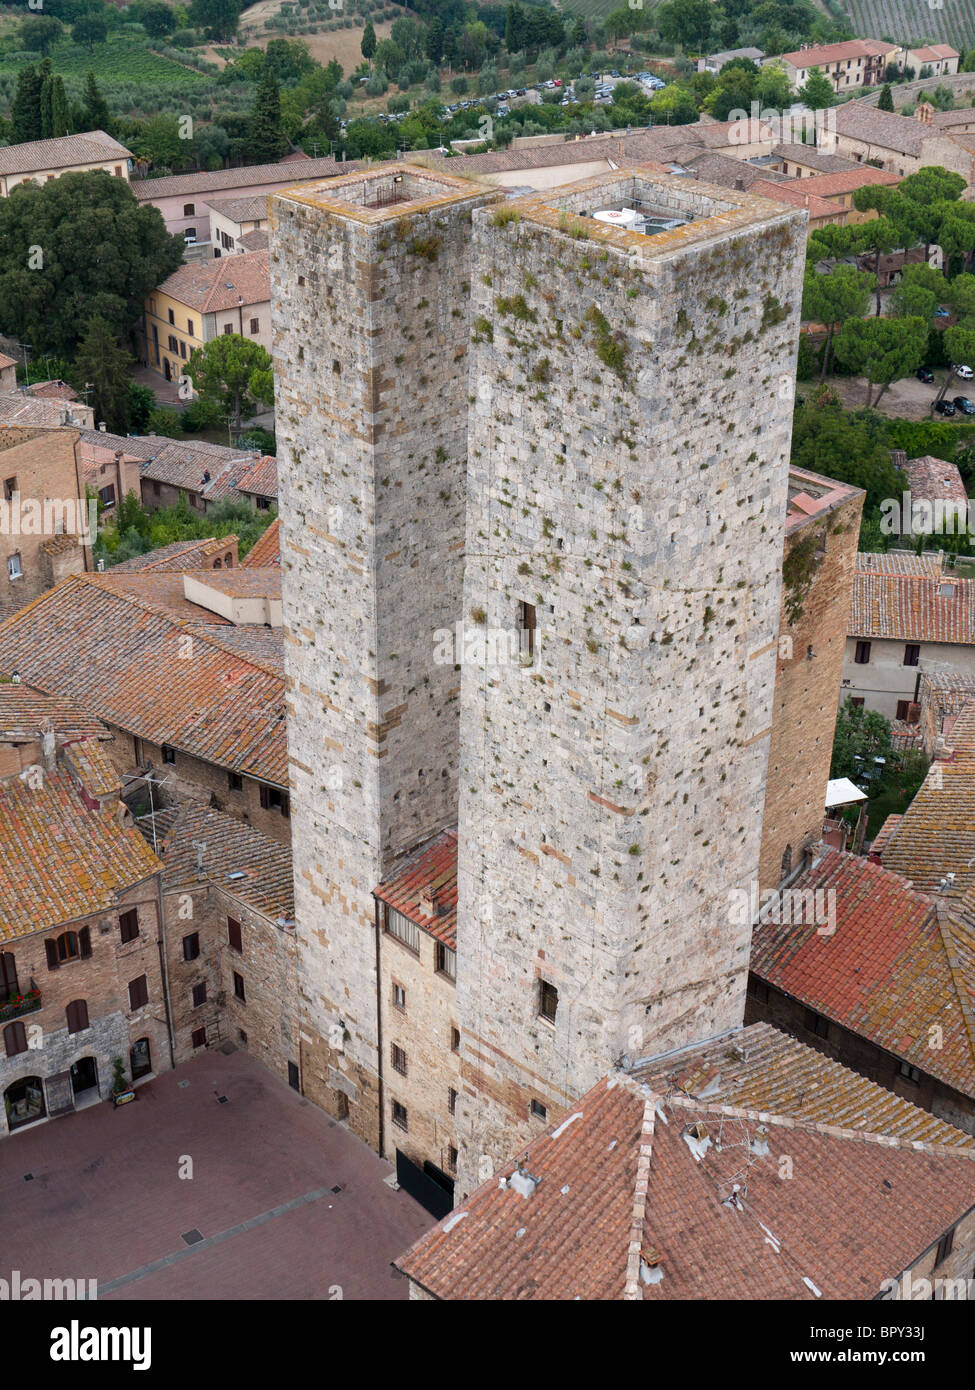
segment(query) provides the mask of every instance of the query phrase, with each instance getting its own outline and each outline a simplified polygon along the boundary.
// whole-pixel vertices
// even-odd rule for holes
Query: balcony
[[[41,994],[32,978],[28,990],[0,998],[0,1023],[5,1023],[42,1008]]]

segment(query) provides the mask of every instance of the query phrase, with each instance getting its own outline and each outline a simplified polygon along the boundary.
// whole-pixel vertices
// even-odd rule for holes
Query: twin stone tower
[[[757,880],[772,701],[806,217],[796,210],[680,177],[627,169],[524,199],[404,162],[302,186],[272,198],[271,273],[300,1001],[302,1090],[378,1147],[384,1095],[374,888],[427,839],[458,827],[456,999],[461,1077],[456,1107],[458,1196],[466,1195],[527,1140],[532,1098],[557,1113],[624,1057],[655,1056],[734,1028],[742,1021],[751,929],[728,910],[732,894]]]

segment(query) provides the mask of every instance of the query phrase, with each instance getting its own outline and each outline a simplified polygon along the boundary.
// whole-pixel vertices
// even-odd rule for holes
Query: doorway
[[[133,1082],[152,1071],[150,1044],[148,1038],[141,1038],[130,1048],[130,1069]]]
[[[80,1059],[71,1066],[70,1070],[72,1090],[75,1096],[88,1091],[97,1086],[97,1065],[94,1057],[89,1056]]]
[[[32,1076],[14,1083],[5,1090],[4,1097],[8,1127],[12,1130],[44,1117],[46,1112],[42,1083],[40,1077]]]

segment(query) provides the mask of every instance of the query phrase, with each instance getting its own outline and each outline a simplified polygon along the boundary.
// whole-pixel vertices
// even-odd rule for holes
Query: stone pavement
[[[390,1261],[433,1224],[433,1218],[403,1191],[393,1191],[382,1181],[393,1170],[363,1143],[240,1051],[228,1056],[213,1051],[142,1085],[136,1102],[114,1111],[105,1103],[22,1132],[0,1143],[0,1279],[19,1269],[21,1277],[98,1279],[100,1299],[406,1299],[408,1283],[391,1270]],[[183,1240],[196,1231],[202,1239]]]

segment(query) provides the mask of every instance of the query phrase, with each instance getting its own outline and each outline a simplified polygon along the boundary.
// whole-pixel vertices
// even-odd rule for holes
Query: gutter
[[[378,1066],[377,1067],[379,1122],[379,1156],[384,1158],[385,1118],[384,1089],[384,1061],[382,1019],[381,939],[382,933],[380,917],[380,901],[373,893],[376,940],[376,962],[377,980],[376,985]]]

